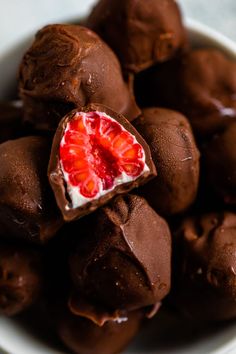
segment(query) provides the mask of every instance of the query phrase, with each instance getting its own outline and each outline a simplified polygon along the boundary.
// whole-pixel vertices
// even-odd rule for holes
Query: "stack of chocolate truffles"
[[[192,48],[177,2],[173,0],[100,0],[82,25],[56,24],[48,25],[37,32],[34,42],[24,55],[19,68],[18,80],[19,94],[14,101],[0,103],[0,272],[0,315],[14,316],[25,311],[39,309],[62,344],[71,352],[78,354],[114,354],[122,352],[150,318],[158,315],[163,304],[179,315],[210,322],[236,319],[236,63],[217,48]]]

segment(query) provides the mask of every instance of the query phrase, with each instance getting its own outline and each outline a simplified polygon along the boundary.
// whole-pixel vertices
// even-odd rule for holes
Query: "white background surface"
[[[0,53],[4,50],[11,47],[16,42],[24,38],[29,33],[38,29],[42,26],[49,23],[58,22],[64,19],[74,17],[81,17],[87,12],[89,7],[97,1],[95,0],[0,0]],[[200,21],[216,29],[236,41],[236,0],[178,0],[185,15]]]

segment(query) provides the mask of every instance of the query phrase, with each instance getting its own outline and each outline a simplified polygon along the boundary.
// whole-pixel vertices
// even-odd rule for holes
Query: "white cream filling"
[[[128,321],[128,317],[120,317],[118,318],[117,318],[114,320],[113,321],[119,324],[123,323],[124,322]]]
[[[96,196],[92,198],[87,198],[83,196],[80,192],[79,186],[74,186],[70,183],[69,179],[69,175],[64,169],[61,162],[61,168],[66,184],[68,193],[70,197],[71,201],[71,205],[67,205],[66,210],[78,208],[94,200],[96,200],[115,189],[118,186],[135,180],[145,173],[151,171],[145,162],[146,158],[144,149],[142,147],[143,151],[143,156],[141,160],[144,164],[144,168],[142,172],[135,178],[127,175],[125,172],[122,172],[121,175],[115,178],[112,188],[104,190],[101,180],[99,186],[99,190]],[[104,116],[110,120],[117,122],[117,121],[106,114],[96,111],[95,113],[100,116]],[[76,115],[82,116],[84,121],[86,119],[87,113],[81,112]],[[134,135],[129,132],[129,134],[134,138],[134,144],[139,144]],[[63,135],[60,145],[61,146],[65,145],[65,140]],[[70,129],[69,126],[70,123],[68,123],[66,128],[64,134]],[[123,131],[127,131],[121,124],[120,126]],[[91,133],[87,127],[88,134]]]

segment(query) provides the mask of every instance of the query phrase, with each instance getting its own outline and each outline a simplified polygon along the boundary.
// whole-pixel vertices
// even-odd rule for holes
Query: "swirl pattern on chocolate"
[[[77,107],[81,108],[90,103],[100,103],[108,106],[120,113],[124,114],[126,118],[131,120],[137,117],[140,113],[133,96],[123,79],[119,62],[114,54],[106,44],[93,32],[87,28],[74,25],[49,25],[40,30],[37,34],[34,42],[31,47],[24,56],[20,67],[19,82],[19,89],[20,95],[24,103],[24,120],[29,122],[38,129],[54,130],[63,116],[74,108]]]

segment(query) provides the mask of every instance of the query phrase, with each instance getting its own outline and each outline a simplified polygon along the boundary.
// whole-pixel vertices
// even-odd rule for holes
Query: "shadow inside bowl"
[[[206,324],[181,317],[180,315],[173,310],[163,306],[159,312],[152,320],[148,320],[144,323],[143,327],[138,335],[124,353],[125,354],[194,354],[201,354],[212,353],[229,342],[236,331],[236,321],[232,321],[221,323]],[[18,326],[34,340],[39,341],[45,344],[45,348],[49,348],[57,353],[69,353],[61,343],[54,332],[41,309],[34,308],[26,313],[14,318],[15,325]],[[201,342],[201,348],[197,346]],[[204,347],[204,351],[200,350]]]
[[[184,318],[180,316],[171,309],[165,308],[163,307],[153,320],[148,320],[138,336],[125,353],[128,354],[142,354],[146,353],[157,354],[184,354],[195,353],[194,348],[197,354],[203,353],[201,354],[211,353],[225,344],[231,339],[236,330],[236,322],[230,321],[226,323],[220,323],[208,324]],[[198,343],[201,343],[202,348],[206,348],[204,352],[198,347]],[[205,346],[203,346],[203,342],[207,342]]]

